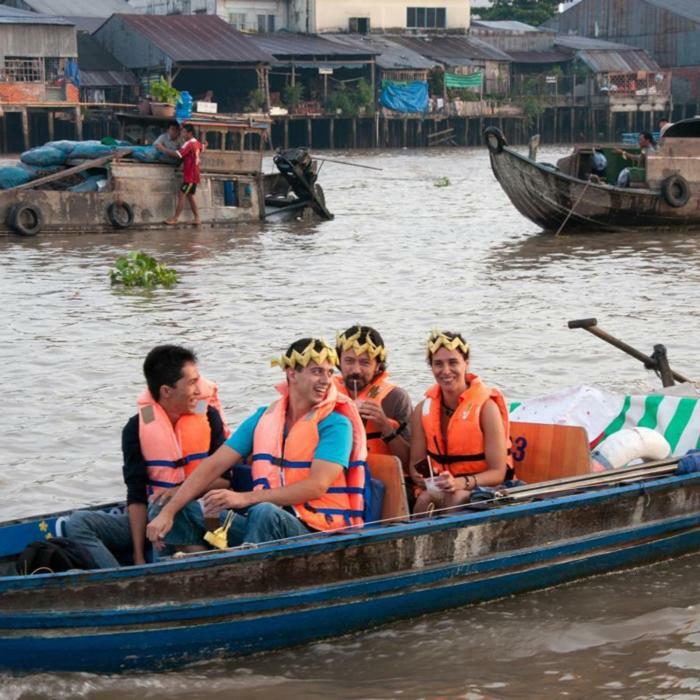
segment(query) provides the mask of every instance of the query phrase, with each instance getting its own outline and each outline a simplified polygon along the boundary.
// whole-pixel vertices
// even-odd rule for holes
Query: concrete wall
[[[306,32],[349,32],[349,19],[356,17],[369,17],[371,31],[376,32],[401,30],[405,31],[407,27],[407,7],[446,8],[446,29],[454,31],[468,29],[470,16],[469,0],[376,0],[289,0],[289,22],[291,31]]]
[[[17,24],[8,24],[2,23],[0,27],[0,60],[6,56],[21,57],[51,57],[55,58],[78,57],[77,47],[75,26]]]
[[[239,29],[256,32],[258,31],[258,16],[262,14],[266,18],[272,14],[275,18],[275,31],[288,28],[288,21],[287,0],[217,0],[216,12],[223,19],[233,24]],[[240,19],[244,20],[244,26],[240,25]]]

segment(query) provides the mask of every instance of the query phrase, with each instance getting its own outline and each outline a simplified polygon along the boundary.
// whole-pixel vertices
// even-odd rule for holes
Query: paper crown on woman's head
[[[280,358],[276,358],[271,361],[271,366],[279,366],[283,369],[290,368],[294,369],[298,366],[305,367],[311,362],[319,364],[327,360],[336,365],[338,361],[336,352],[323,338],[312,338],[306,348],[300,352],[296,350],[292,350],[289,354],[283,354]],[[316,349],[317,344],[320,348]]]
[[[458,334],[451,338],[442,331],[433,330],[430,334],[427,343],[427,356],[428,360],[442,347],[449,351],[459,350],[466,356],[468,356],[470,347],[468,343],[462,339]]]
[[[360,344],[360,338],[363,334],[363,330],[360,326],[356,332],[350,335],[346,335],[346,333],[336,334],[336,346],[339,353],[350,350],[353,350],[358,355],[366,353],[371,360],[376,358],[381,362],[385,362],[387,353],[383,344],[376,344],[373,342],[369,332],[365,332],[365,342]]]

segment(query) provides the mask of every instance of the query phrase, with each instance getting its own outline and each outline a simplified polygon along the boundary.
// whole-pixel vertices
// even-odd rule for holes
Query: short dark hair
[[[656,143],[654,137],[652,133],[648,131],[644,131],[640,133],[648,141],[653,145],[657,144]]]
[[[193,125],[189,124],[185,124],[183,128],[186,132],[194,134],[195,133],[195,129]]]
[[[360,332],[357,341],[361,345],[365,344],[368,339],[376,346],[384,346],[384,342],[380,333],[372,327],[361,325],[353,325],[346,330],[342,335],[348,338]],[[382,361],[378,361],[377,375],[385,371],[387,364],[386,360]],[[338,361],[340,361],[342,350],[341,346],[337,344],[336,351],[338,357]]]
[[[468,345],[466,341],[463,336],[459,333],[448,331],[442,331],[441,334],[451,340],[458,338]],[[469,349],[466,353],[460,348],[456,348],[457,352],[461,354],[465,360],[469,360]],[[432,360],[433,354],[429,350],[427,357],[427,362],[430,367],[432,364]]]
[[[176,120],[172,119],[174,120],[169,120],[167,123],[167,128],[173,127],[180,128],[180,123]]]
[[[185,364],[198,362],[196,356],[192,350],[176,345],[161,345],[153,348],[146,357],[143,366],[143,370],[149,390],[154,399],[158,402],[161,385],[173,387],[182,376],[182,370]]]
[[[317,352],[321,352],[325,346],[322,340],[309,337],[306,337],[293,342],[287,349],[284,354],[285,357],[290,358],[295,351],[301,355],[313,341],[313,350]],[[301,371],[305,368],[298,364],[293,368],[297,371]]]

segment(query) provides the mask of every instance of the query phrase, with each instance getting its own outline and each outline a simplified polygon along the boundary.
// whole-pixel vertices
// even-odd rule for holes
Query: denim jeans
[[[228,533],[228,546],[237,546],[243,543],[260,543],[307,534],[312,531],[296,516],[280,507],[270,503],[260,503],[249,508],[246,516],[236,513]],[[224,511],[220,517],[222,523],[226,517],[228,511]]]
[[[99,568],[111,568],[120,566],[119,559],[128,560],[132,553],[132,541],[128,517],[126,513],[121,515],[98,511],[80,511],[72,514],[64,524],[65,536],[81,544],[89,551]],[[180,547],[195,544],[204,544],[203,537],[205,530],[203,512],[199,502],[194,501],[187,504],[175,517],[172,529],[165,538],[168,551]],[[148,520],[152,520],[161,510],[161,506],[151,504],[148,510]]]

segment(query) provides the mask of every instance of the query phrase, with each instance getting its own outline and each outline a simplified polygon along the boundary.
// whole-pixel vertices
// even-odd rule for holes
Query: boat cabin
[[[181,123],[194,125],[197,139],[206,145],[206,149],[201,155],[201,171],[230,174],[235,173],[256,175],[262,172],[262,161],[263,153],[269,142],[269,134],[270,122],[263,119],[240,119],[216,117],[202,118],[196,116]],[[160,134],[164,132],[170,119],[127,113],[118,113],[120,127],[119,138],[136,144],[145,145],[152,144]]]

